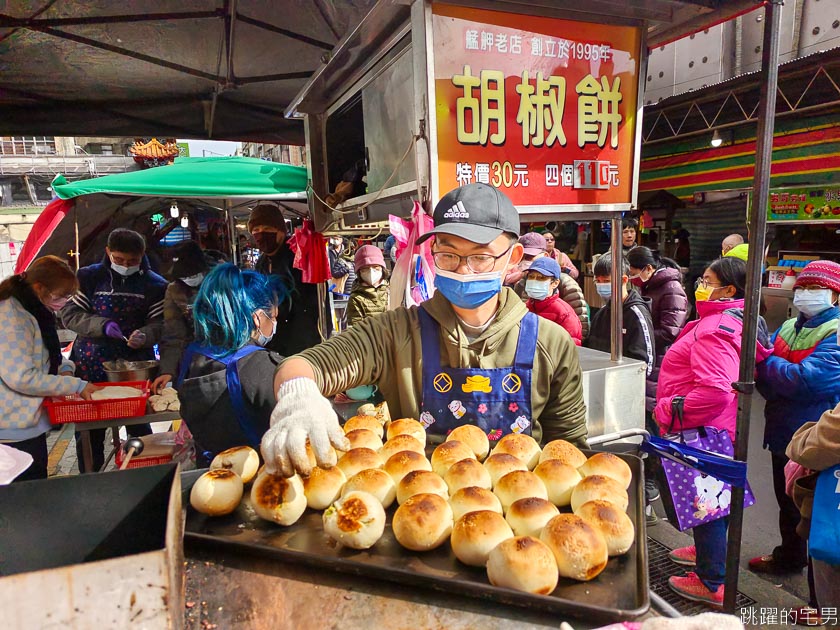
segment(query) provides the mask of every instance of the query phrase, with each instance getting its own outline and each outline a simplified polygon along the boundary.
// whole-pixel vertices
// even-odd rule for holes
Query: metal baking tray
[[[257,518],[250,504],[248,487],[240,507],[230,515],[222,517],[208,517],[195,511],[189,504],[188,493],[202,470],[185,472],[182,479],[186,509],[185,539],[205,547],[213,547],[326,569],[445,591],[450,593],[596,621],[613,622],[633,619],[647,612],[649,605],[649,588],[642,465],[641,460],[633,455],[618,453],[631,467],[634,479],[628,491],[630,501],[628,513],[635,526],[636,542],[625,555],[610,559],[606,568],[596,579],[583,583],[562,577],[554,592],[548,596],[529,594],[490,585],[484,569],[465,566],[454,557],[448,542],[434,550],[423,553],[408,551],[398,544],[391,530],[390,523],[396,504],[388,510],[388,524],[381,539],[369,550],[359,551],[336,545],[322,530],[322,513],[308,510],[298,522],[286,528]]]

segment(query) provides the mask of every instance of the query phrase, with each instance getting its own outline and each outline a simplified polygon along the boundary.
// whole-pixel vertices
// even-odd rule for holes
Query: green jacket
[[[422,351],[417,307],[405,308],[401,307],[362,321],[345,332],[299,354],[313,367],[317,384],[324,395],[329,397],[359,385],[376,384],[388,403],[391,418],[419,418],[422,392]],[[576,348],[569,335],[554,322],[540,318],[536,353],[533,367],[531,397],[534,438],[544,442],[562,438],[580,446],[586,446],[585,404],[583,399],[582,376]],[[499,313],[493,323],[470,344],[449,302],[439,293],[422,305],[441,327],[441,357],[449,366],[494,368],[512,365],[522,318],[529,312],[513,290],[505,288],[500,295]]]
[[[362,283],[358,277],[351,290],[347,310],[348,325],[353,326],[372,315],[385,312],[389,305],[389,288],[387,280],[383,279],[378,288]]]

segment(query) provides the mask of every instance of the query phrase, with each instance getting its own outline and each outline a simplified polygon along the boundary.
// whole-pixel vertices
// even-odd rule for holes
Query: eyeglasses
[[[495,256],[490,254],[475,254],[466,256],[462,256],[449,252],[433,252],[432,254],[436,268],[449,272],[456,271],[460,266],[464,260],[468,269],[474,273],[484,273],[493,269],[497,260],[503,257],[512,249],[512,245],[499,255]]]
[[[714,287],[719,287],[724,286],[720,283],[713,283],[708,281],[704,278],[698,278],[695,282],[695,288],[702,286],[705,288]]]

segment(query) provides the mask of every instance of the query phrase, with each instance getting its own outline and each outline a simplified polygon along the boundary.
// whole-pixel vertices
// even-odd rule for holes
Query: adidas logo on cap
[[[466,209],[461,201],[458,201],[457,203],[446,211],[443,216],[444,219],[469,219],[470,217],[469,213]]]

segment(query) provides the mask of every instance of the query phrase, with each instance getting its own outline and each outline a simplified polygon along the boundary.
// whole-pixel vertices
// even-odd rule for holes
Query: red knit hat
[[[377,265],[385,267],[384,257],[382,252],[378,247],[371,245],[366,245],[359,248],[356,252],[354,258],[354,266],[357,273],[361,268]]]
[[[811,285],[817,285],[821,287],[830,289],[840,294],[840,264],[829,260],[819,260],[807,264],[802,271],[798,275],[793,288]]]

